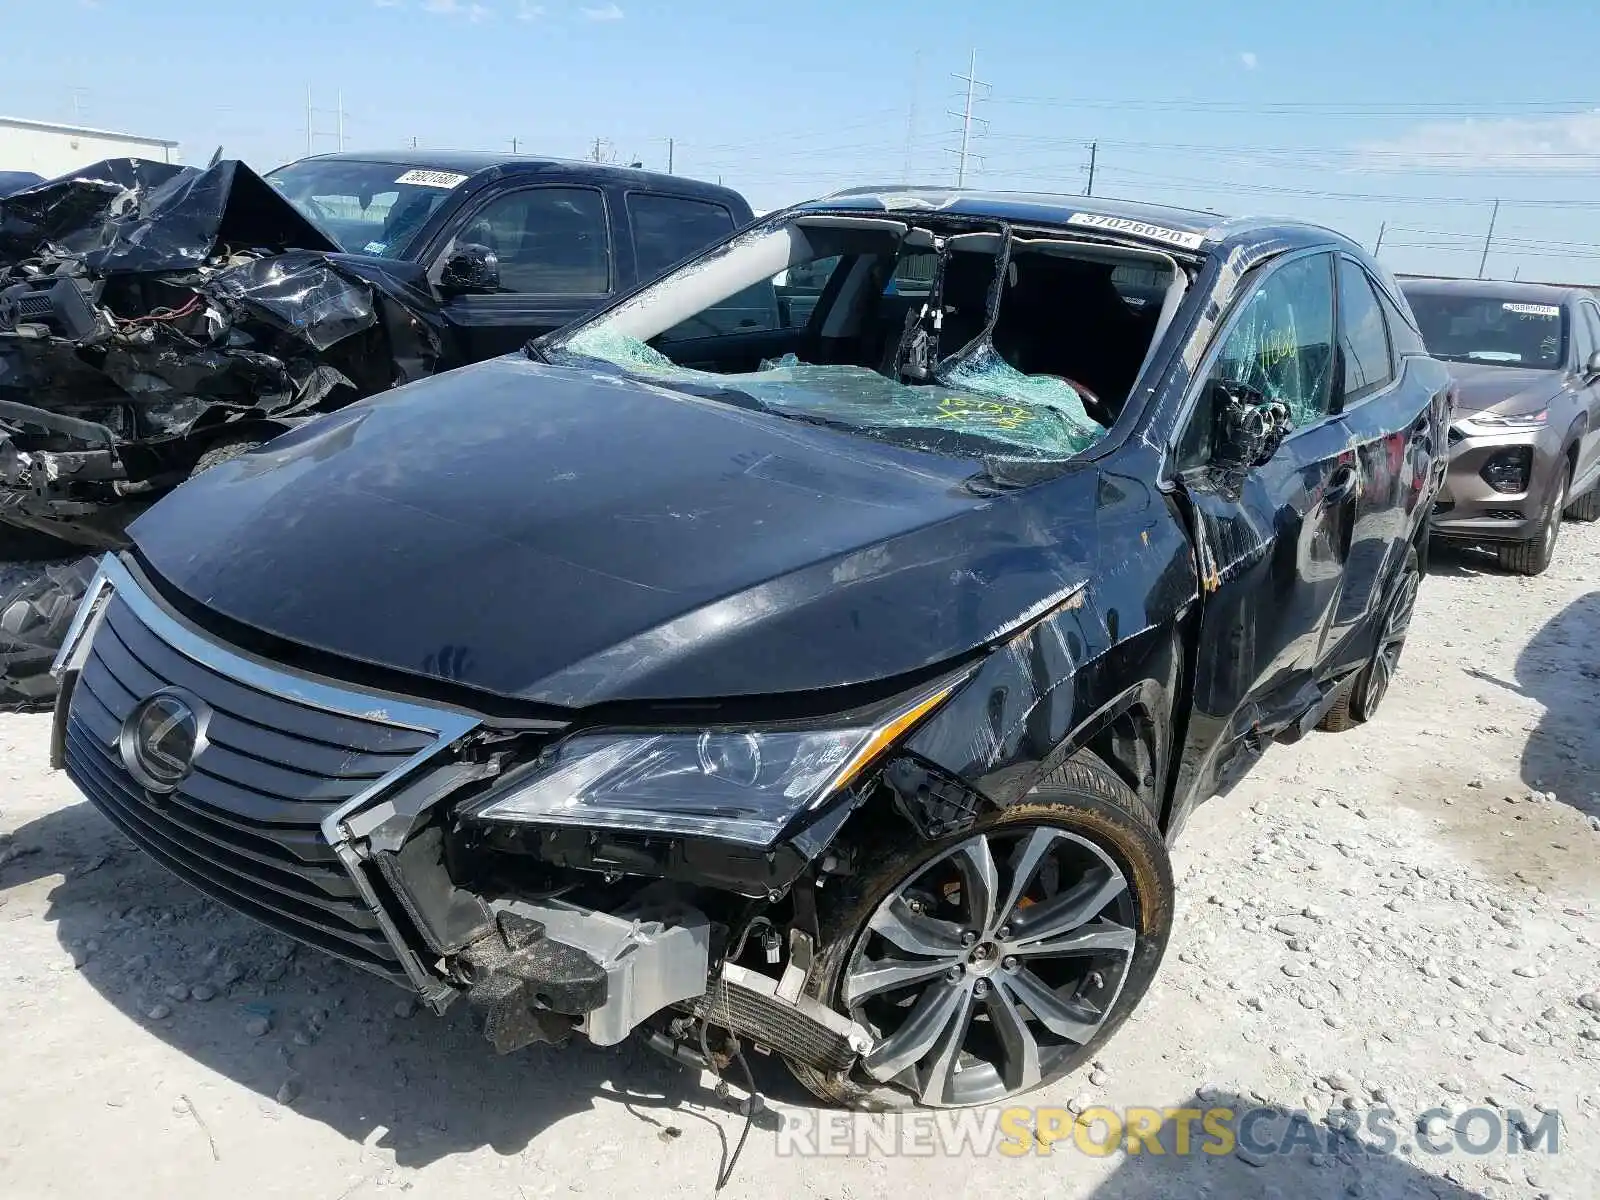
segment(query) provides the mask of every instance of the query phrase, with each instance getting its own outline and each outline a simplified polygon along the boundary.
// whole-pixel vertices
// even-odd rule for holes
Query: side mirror
[[[1600,375],[1600,350],[1596,350],[1589,358],[1585,366],[1585,373],[1587,377],[1592,378]]]
[[[454,247],[441,272],[439,286],[442,291],[460,293],[491,293],[500,291],[500,273],[497,255],[489,247],[476,243],[463,243]]]
[[[1212,464],[1223,469],[1248,469],[1262,465],[1270,460],[1293,427],[1288,408],[1282,402],[1269,400],[1263,393],[1238,382],[1219,382],[1214,385],[1217,389]]]

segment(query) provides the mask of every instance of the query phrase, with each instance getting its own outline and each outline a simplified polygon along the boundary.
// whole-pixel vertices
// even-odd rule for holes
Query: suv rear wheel
[[[1417,549],[1413,546],[1407,551],[1372,659],[1346,688],[1336,703],[1323,717],[1317,728],[1329,732],[1345,732],[1371,719],[1384,698],[1397,671],[1414,612],[1422,573]]]
[[[1583,495],[1572,501],[1564,511],[1567,518],[1582,522],[1590,522],[1600,519],[1600,483],[1596,483]]]
[[[822,1099],[856,1108],[959,1107],[1003,1101],[1057,1080],[1090,1059],[1142,999],[1162,958],[1173,919],[1173,881],[1166,847],[1146,807],[1104,762],[1084,751],[1043,780],[1024,801],[983,818],[966,831],[930,844],[910,834],[878,855],[876,868],[844,885],[821,914],[823,939],[806,990],[872,1031],[876,1044],[851,1073],[831,1075],[791,1062],[796,1077]]]

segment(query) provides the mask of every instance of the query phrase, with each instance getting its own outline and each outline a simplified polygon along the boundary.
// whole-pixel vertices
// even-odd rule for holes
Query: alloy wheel
[[[1123,871],[1097,844],[1057,826],[1012,824],[972,836],[912,873],[881,902],[867,924],[841,982],[841,1000],[852,1016],[873,1030],[878,1042],[862,1064],[868,1076],[909,1090],[925,1106],[955,1106],[994,1102],[1035,1087],[1068,1057],[1094,1039],[1110,1016],[1127,975],[1137,941],[1135,901]]]
[[[1412,619],[1419,590],[1420,574],[1418,570],[1408,568],[1403,574],[1388,613],[1378,647],[1370,668],[1362,706],[1364,720],[1370,718],[1379,706],[1395,676]]]
[[[1564,511],[1566,504],[1567,484],[1564,474],[1557,480],[1556,489],[1547,518],[1544,533],[1545,548],[1544,553],[1547,559],[1552,556],[1559,534]]]

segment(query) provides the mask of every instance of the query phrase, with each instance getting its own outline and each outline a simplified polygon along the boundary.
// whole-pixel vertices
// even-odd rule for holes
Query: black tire
[[[28,562],[57,560],[69,557],[74,553],[81,552],[81,548],[43,531],[0,521],[0,562]]]
[[[56,683],[48,671],[94,574],[96,561],[91,555],[68,565],[47,567],[38,576],[22,583],[0,598],[0,705],[30,709],[49,708],[56,692]]]
[[[872,869],[825,893],[819,915],[822,940],[805,990],[839,1012],[849,1012],[840,995],[844,974],[859,943],[865,944],[868,920],[895,890],[978,834],[1005,836],[1041,827],[1063,831],[1096,847],[1115,864],[1125,878],[1134,942],[1120,986],[1091,1040],[1056,1051],[1063,1054],[1033,1085],[1015,1092],[1020,1095],[1058,1080],[1090,1060],[1142,1000],[1162,960],[1172,927],[1174,882],[1165,842],[1148,810],[1119,777],[1094,755],[1084,750],[1048,776],[1025,799],[1004,810],[984,815],[970,829],[930,843],[908,830],[890,844],[874,848]],[[851,1108],[877,1111],[921,1107],[921,1100],[905,1089],[870,1079],[858,1069],[848,1074],[829,1074],[793,1060],[788,1064],[796,1078],[822,1101]]]
[[[1403,650],[1422,574],[1421,558],[1414,544],[1408,549],[1400,571],[1389,590],[1383,620],[1371,659],[1343,688],[1336,702],[1317,725],[1318,730],[1335,733],[1346,732],[1370,720],[1376,713],[1387,693]]]
[[[1553,494],[1545,507],[1539,535],[1526,541],[1495,545],[1495,551],[1500,565],[1503,569],[1526,576],[1541,575],[1552,563],[1566,501],[1568,477],[1564,470],[1558,477]]]
[[[238,457],[264,444],[260,439],[241,439],[220,442],[211,446],[197,460],[190,474],[192,478],[214,467]]]
[[[1581,522],[1592,522],[1600,519],[1600,484],[1597,484],[1583,495],[1570,503],[1563,514],[1569,519]]]

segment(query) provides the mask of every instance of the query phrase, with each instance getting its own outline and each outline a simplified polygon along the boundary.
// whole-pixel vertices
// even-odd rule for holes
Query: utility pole
[[[337,144],[339,151],[343,152],[345,148],[345,131],[344,127],[345,117],[345,112],[343,108],[342,89],[336,93],[337,113]]]
[[[519,151],[519,140],[517,137],[513,136],[510,140],[511,149],[513,154],[517,154]]]
[[[1088,169],[1087,182],[1084,195],[1092,197],[1097,155],[1097,142],[1091,142]]]
[[[306,93],[306,153],[309,158],[314,152],[313,148],[314,128],[314,113],[311,86],[308,82]]]
[[[675,139],[668,137],[668,148],[667,171],[669,175],[674,172],[675,152]]]
[[[1373,253],[1374,259],[1377,259],[1381,251],[1381,247],[1386,236],[1387,224],[1385,221],[1380,224],[1380,230],[1375,245]]]
[[[910,182],[913,151],[918,112],[922,59],[921,51],[917,50],[914,55],[910,97],[908,107],[902,173],[902,180]]]
[[[980,87],[986,89],[990,86],[975,77],[975,48],[970,54],[968,74],[952,76],[966,85],[964,110],[960,112],[949,111],[949,115],[961,118],[961,125],[959,150],[955,151],[958,157],[956,187],[964,187],[970,155],[971,130],[974,120],[986,125],[982,119],[973,117],[973,105],[979,97],[977,91]]]
[[[1496,199],[1492,208],[1491,218],[1485,240],[1477,277],[1481,281],[1484,277],[1487,259],[1490,250],[1498,213],[1500,201]]]
[[[596,163],[603,163],[605,159],[604,155],[605,139],[600,137],[596,137],[593,142],[590,156],[592,161]]]

